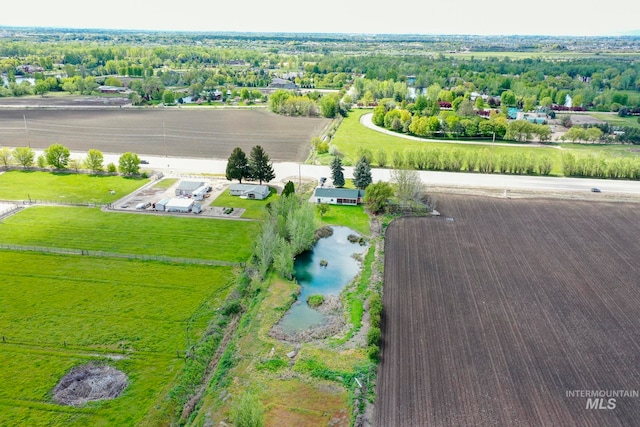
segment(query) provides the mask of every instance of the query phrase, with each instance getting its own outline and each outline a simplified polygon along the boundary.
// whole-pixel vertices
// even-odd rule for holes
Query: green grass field
[[[138,424],[153,406],[166,396],[165,392],[184,362],[178,355],[203,333],[208,321],[227,295],[232,282],[233,270],[228,267],[189,266],[127,260],[0,251],[0,275],[4,278],[0,283],[0,332],[4,338],[0,346],[0,425],[124,426]],[[70,368],[92,360],[105,361],[128,374],[128,385],[123,394],[115,400],[91,403],[81,408],[64,407],[51,403],[51,391],[58,381]],[[126,356],[118,360],[109,359],[115,355]]]
[[[102,251],[129,254],[160,255],[172,257],[194,258],[224,261],[245,262],[250,254],[250,242],[260,226],[257,222],[212,219],[196,217],[188,218],[102,211],[98,208],[32,206],[0,222],[0,243]]]
[[[465,153],[486,150],[496,156],[505,155],[510,155],[516,152],[528,154],[534,157],[547,156],[553,163],[551,175],[562,176],[561,157],[563,151],[568,151],[578,156],[596,155],[608,159],[623,156],[637,156],[636,146],[630,145],[608,144],[553,144],[547,147],[530,147],[495,145],[461,144],[445,142],[417,141],[386,134],[367,128],[360,123],[360,117],[364,114],[371,113],[369,109],[359,109],[351,112],[348,117],[344,119],[332,141],[343,155],[343,164],[352,166],[356,162],[360,148],[368,148],[374,155],[380,148],[386,152],[389,162],[394,151],[403,152],[427,149],[439,149],[442,153],[455,149]],[[319,156],[319,161],[323,164],[329,164],[333,158],[330,154]],[[607,120],[618,116],[606,115]],[[628,118],[618,118],[629,122]],[[374,161],[373,167],[377,166]]]
[[[388,161],[392,160],[391,155],[394,151],[403,152],[428,148],[437,148],[443,151],[457,149],[463,152],[483,150],[491,150],[497,155],[505,153],[521,152],[530,153],[537,156],[544,155],[548,156],[559,161],[560,157],[557,149],[550,147],[512,147],[496,145],[492,147],[491,145],[459,144],[443,142],[419,141],[404,138],[400,136],[389,135],[367,128],[360,123],[360,117],[372,111],[368,109],[358,109],[350,112],[348,117],[344,119],[332,141],[345,157],[345,163],[352,164],[356,162],[360,147],[367,148],[374,154],[381,148],[386,152]],[[331,155],[326,155],[322,163],[329,164],[332,159]]]
[[[106,211],[97,208],[54,206],[32,206],[0,221],[0,243],[21,246],[80,249],[102,252],[106,256],[67,255],[35,252],[0,250],[0,388],[0,426],[111,426],[156,425],[172,415],[163,412],[172,405],[169,396],[178,379],[184,383],[185,352],[203,337],[205,330],[217,315],[235,282],[235,267],[119,258],[110,254],[165,256],[177,259],[190,258],[236,263],[246,262],[251,252],[252,237],[258,230],[259,222],[148,215]],[[0,199],[22,200],[24,190],[34,199],[109,203],[137,189],[148,181],[113,177],[14,171],[0,175]],[[128,385],[117,399],[90,403],[78,408],[56,405],[52,399],[52,389],[70,369],[91,361],[107,363],[127,373]]]
[[[11,171],[0,174],[0,200],[40,200],[71,203],[91,203],[104,204],[113,202],[147,183],[149,179],[137,178],[127,178],[120,176],[111,176],[79,174],[66,172],[15,171]],[[114,191],[113,195],[110,190]]]

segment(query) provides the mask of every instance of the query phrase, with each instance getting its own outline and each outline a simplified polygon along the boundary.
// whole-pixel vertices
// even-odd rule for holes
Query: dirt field
[[[5,108],[0,111],[0,145],[12,147],[19,146],[30,146],[35,149],[43,149],[54,143],[61,143],[73,151],[87,151],[91,149],[98,149],[105,153],[121,153],[129,151],[144,155],[162,155],[193,158],[227,159],[235,146],[241,147],[248,155],[253,146],[260,144],[274,161],[289,161],[296,162],[305,160],[309,152],[311,138],[319,135],[330,120],[318,118],[305,118],[280,116],[264,110],[218,109],[130,109],[126,108],[40,109]]]
[[[410,218],[393,221],[386,233],[382,361],[379,367],[375,426],[637,426],[640,419],[640,286],[640,214],[635,203],[486,198],[469,196],[439,195],[440,218]],[[602,401],[589,400],[589,393],[604,393]]]

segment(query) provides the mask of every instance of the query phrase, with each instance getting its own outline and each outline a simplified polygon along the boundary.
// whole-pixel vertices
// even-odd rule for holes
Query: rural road
[[[602,190],[602,195],[625,195],[640,197],[640,181],[590,179],[584,178],[544,177],[491,174],[464,173],[429,171],[419,171],[422,182],[428,187],[477,188],[497,190],[574,193],[581,194],[591,193],[591,188],[596,187]],[[203,159],[140,155],[141,159],[147,160],[150,164],[142,165],[142,169],[162,171],[167,176],[181,176],[209,174],[225,175],[227,159]],[[331,177],[330,167],[287,162],[273,163],[276,176],[274,182],[281,182],[285,179],[295,181],[297,177],[317,179],[322,176]],[[372,168],[373,181],[390,181],[391,169]],[[104,153],[104,165],[112,162],[117,165],[119,155]],[[345,178],[353,178],[353,167],[344,167]],[[83,159],[87,153],[72,151],[71,158]],[[42,151],[34,150],[37,157]]]

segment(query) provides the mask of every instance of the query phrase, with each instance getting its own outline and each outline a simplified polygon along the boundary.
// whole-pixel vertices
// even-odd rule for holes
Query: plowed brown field
[[[43,149],[54,143],[61,143],[73,151],[86,151],[97,148],[105,153],[121,153],[129,151],[149,155],[166,155],[176,157],[226,159],[237,145],[248,154],[253,146],[260,144],[274,161],[304,161],[309,153],[311,139],[319,134],[328,123],[329,119],[280,116],[264,110],[216,109],[183,108],[179,109],[62,109],[0,109],[0,145],[12,147],[28,145],[35,149]]]
[[[440,218],[409,218],[396,220],[387,229],[385,247],[385,271],[382,358],[379,371],[375,417],[376,427],[457,426],[640,426],[640,396],[630,396],[640,390],[640,205],[631,203],[595,203],[575,201],[516,200],[447,195],[439,197]],[[589,401],[587,393],[605,393],[603,401]],[[627,396],[612,396],[622,390]]]

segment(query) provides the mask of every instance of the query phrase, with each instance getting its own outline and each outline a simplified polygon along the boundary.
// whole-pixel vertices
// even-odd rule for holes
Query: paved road
[[[598,187],[606,194],[610,193],[640,195],[640,182],[633,181],[546,177],[517,176],[493,174],[480,174],[426,171],[419,171],[422,181],[428,187],[459,187],[518,190],[569,192],[589,193],[592,187]],[[194,159],[141,156],[150,163],[145,168],[161,170],[167,174],[225,174],[227,160]],[[330,167],[284,162],[274,164],[274,169],[276,173],[276,182],[281,182],[285,179],[290,179],[295,182],[295,178],[306,177],[317,179],[322,176],[331,177]],[[374,181],[389,181],[391,170],[374,168],[371,173]],[[346,178],[353,178],[353,167],[345,167],[344,173]],[[105,155],[105,164],[112,162],[117,163],[117,156]]]
[[[640,181],[608,180],[577,178],[519,176],[493,174],[462,173],[429,171],[419,171],[423,183],[428,187],[483,188],[497,190],[515,190],[561,192],[590,193],[593,186],[601,189],[603,194],[611,194],[640,196]],[[162,171],[166,175],[200,175],[204,174],[225,175],[227,159],[202,159],[139,155],[149,164],[141,165],[142,169]],[[331,177],[330,167],[284,162],[274,163],[274,169],[276,174],[275,183],[282,183],[284,179],[295,181],[299,178],[310,178]],[[372,168],[372,177],[374,181],[390,181],[391,169]],[[104,154],[104,164],[113,163],[118,164],[119,154]],[[353,178],[353,167],[344,167],[345,178]],[[83,159],[87,153],[72,152],[71,158]],[[42,151],[34,150],[37,157]]]

